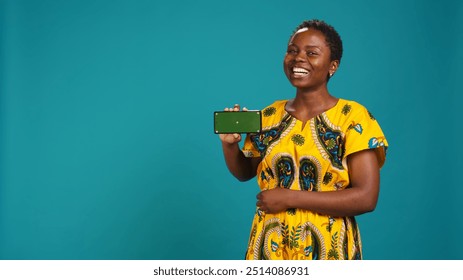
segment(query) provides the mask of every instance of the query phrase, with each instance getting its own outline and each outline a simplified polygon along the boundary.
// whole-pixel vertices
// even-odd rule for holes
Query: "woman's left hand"
[[[288,208],[288,202],[290,198],[292,191],[288,189],[282,188],[277,188],[269,190],[265,190],[256,195],[257,201],[256,206],[266,213],[275,214],[284,211]]]

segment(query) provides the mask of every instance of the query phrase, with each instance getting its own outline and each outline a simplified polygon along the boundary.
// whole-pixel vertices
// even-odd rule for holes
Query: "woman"
[[[327,84],[338,68],[342,57],[342,41],[335,29],[321,20],[309,20],[300,24],[290,38],[284,60],[284,71],[289,81],[297,89],[294,99],[277,101],[262,110],[262,133],[247,135],[242,150],[238,147],[242,136],[238,134],[220,134],[226,163],[231,173],[242,182],[256,177],[261,191],[257,196],[257,208],[252,226],[246,259],[362,259],[360,234],[354,216],[375,210],[379,192],[380,169],[385,160],[387,142],[380,127],[372,115],[361,104],[332,96],[328,91]],[[239,104],[226,110],[240,111]]]

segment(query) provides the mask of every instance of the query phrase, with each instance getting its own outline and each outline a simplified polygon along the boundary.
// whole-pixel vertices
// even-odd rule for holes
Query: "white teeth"
[[[293,71],[294,73],[303,74],[307,74],[309,73],[306,69],[295,67],[294,66]]]

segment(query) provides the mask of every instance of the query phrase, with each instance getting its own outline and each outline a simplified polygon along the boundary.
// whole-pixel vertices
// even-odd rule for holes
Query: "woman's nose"
[[[295,60],[299,62],[301,61],[305,61],[306,60],[304,52],[300,52],[296,55]]]

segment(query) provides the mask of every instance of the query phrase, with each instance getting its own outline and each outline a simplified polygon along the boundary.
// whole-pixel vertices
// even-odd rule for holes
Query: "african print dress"
[[[367,149],[376,149],[380,166],[384,164],[387,142],[382,131],[375,119],[366,108],[356,102],[340,99],[334,107],[308,121],[305,125],[285,111],[286,100],[278,101],[262,110],[262,133],[247,135],[242,150],[247,157],[261,157],[262,159],[257,171],[257,181],[261,190],[276,188],[285,188],[303,191],[337,191],[349,187],[348,167],[346,159],[350,154]],[[362,259],[362,248],[359,229],[354,217],[335,217],[324,215],[301,209],[291,209],[275,214],[267,214],[257,208],[252,225],[247,252],[246,259],[287,259],[291,260],[312,259]]]

